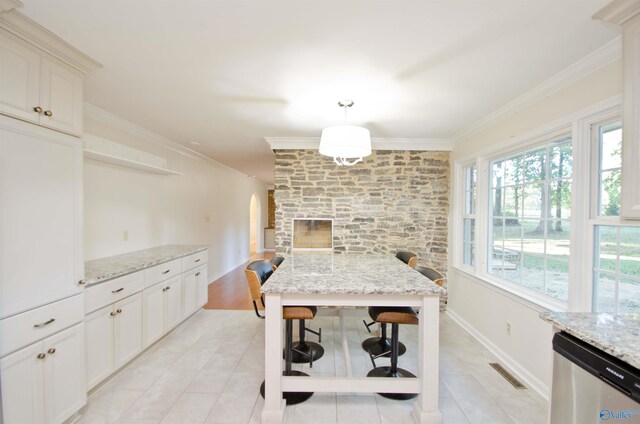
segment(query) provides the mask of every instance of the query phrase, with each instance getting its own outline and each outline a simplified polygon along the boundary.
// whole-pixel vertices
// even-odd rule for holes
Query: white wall
[[[84,245],[85,261],[166,244],[202,244],[209,246],[209,280],[213,280],[249,259],[249,223],[251,198],[254,193],[262,205],[267,205],[267,186],[261,182],[211,160],[186,156],[153,141],[120,129],[97,119],[85,117],[85,132],[167,158],[168,168],[181,172],[181,176],[163,176],[85,159],[84,178]],[[267,221],[266,208],[262,208],[259,229],[266,227]],[[263,250],[262,231],[258,230],[257,249]],[[124,239],[124,231],[128,231],[128,240]]]
[[[528,384],[545,396],[550,386],[552,358],[551,343],[552,331],[551,326],[539,319],[538,314],[542,309],[453,268],[449,274],[449,314],[461,323],[491,349]],[[621,61],[617,60],[599,69],[522,111],[490,127],[469,136],[455,145],[452,154],[452,161],[472,154],[533,130],[558,119],[620,94],[622,90],[622,72]],[[458,182],[453,180],[452,204],[456,205]],[[505,322],[510,321],[512,328],[511,335],[506,335]]]

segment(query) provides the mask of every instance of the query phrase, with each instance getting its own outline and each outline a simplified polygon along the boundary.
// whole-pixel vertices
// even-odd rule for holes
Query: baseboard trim
[[[549,401],[549,387],[531,373],[517,361],[510,356],[461,317],[450,309],[445,312],[450,318],[458,324],[466,331],[475,338],[501,361],[505,364],[507,368],[519,377],[525,384],[536,392],[547,401]]]

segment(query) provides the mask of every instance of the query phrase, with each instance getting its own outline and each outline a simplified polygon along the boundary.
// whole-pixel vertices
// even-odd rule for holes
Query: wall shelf
[[[169,169],[147,164],[140,162],[120,157],[115,156],[89,149],[84,149],[84,157],[87,158],[116,165],[123,166],[161,175],[182,175],[181,173]]]

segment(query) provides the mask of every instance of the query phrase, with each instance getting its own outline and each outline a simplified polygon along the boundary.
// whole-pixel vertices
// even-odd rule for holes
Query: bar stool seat
[[[391,362],[390,366],[385,366],[377,367],[374,360],[382,356],[387,356],[383,353],[378,355],[369,354],[374,368],[366,375],[369,377],[411,378],[416,378],[414,374],[397,366],[399,353],[399,324],[413,325],[417,325],[419,321],[417,314],[411,307],[383,307],[377,306],[369,308],[369,313],[376,322],[383,324],[391,324],[392,328],[391,347],[390,352]],[[398,400],[406,400],[415,398],[418,394],[410,393],[379,393],[381,396]]]

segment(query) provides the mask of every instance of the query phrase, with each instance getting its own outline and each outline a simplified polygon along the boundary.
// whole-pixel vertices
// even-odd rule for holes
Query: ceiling
[[[368,126],[374,138],[448,138],[618,36],[618,29],[590,19],[607,1],[529,0],[475,1],[298,1],[80,0],[24,0],[20,11],[105,65],[86,80],[86,101],[270,184],[273,180],[274,157],[264,137],[318,137],[323,127],[343,122],[343,114],[336,104],[341,99],[354,99],[355,105],[349,112],[349,122]]]

